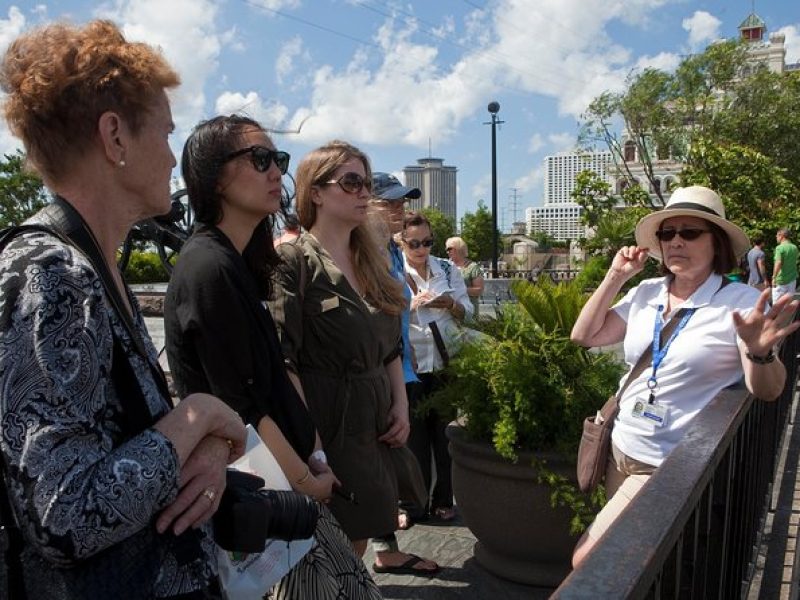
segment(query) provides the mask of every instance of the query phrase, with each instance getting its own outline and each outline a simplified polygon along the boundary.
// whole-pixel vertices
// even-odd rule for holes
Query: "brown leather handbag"
[[[628,385],[642,373],[652,358],[652,345],[649,345],[632,369],[623,386],[618,393],[610,397],[596,415],[584,419],[582,435],[578,451],[577,468],[577,477],[579,488],[582,492],[587,493],[594,491],[604,478],[611,445],[611,435],[615,420],[619,412],[619,402]],[[662,331],[661,337],[662,345],[664,340],[669,338],[687,309],[679,309]]]

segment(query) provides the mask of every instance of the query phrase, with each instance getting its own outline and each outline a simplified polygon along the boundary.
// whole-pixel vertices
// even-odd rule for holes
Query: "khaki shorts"
[[[608,459],[605,480],[606,492],[609,500],[588,529],[586,533],[593,541],[597,541],[611,526],[625,508],[637,494],[655,470],[656,467],[629,457],[612,444],[612,451]]]

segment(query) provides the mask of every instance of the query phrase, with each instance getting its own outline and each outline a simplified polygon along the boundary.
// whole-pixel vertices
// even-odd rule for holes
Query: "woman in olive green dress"
[[[352,494],[355,501],[334,495],[330,507],[359,554],[363,554],[368,538],[396,530],[398,493],[391,452],[408,452],[404,447],[409,431],[409,414],[401,362],[400,315],[405,304],[401,286],[389,273],[387,258],[366,220],[371,184],[371,172],[368,159],[360,150],[344,142],[334,141],[306,155],[296,172],[297,212],[305,233],[295,241],[277,247],[284,260],[270,307],[278,329],[291,378],[308,403],[331,466],[348,494]],[[438,569],[437,564],[397,551],[377,554],[375,567],[379,570],[386,567],[428,574]]]

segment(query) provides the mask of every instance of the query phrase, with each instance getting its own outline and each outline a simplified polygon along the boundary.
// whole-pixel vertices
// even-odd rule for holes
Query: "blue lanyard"
[[[654,393],[657,386],[657,382],[656,375],[658,368],[665,357],[672,343],[677,336],[686,325],[688,321],[695,311],[696,308],[686,309],[685,313],[681,320],[667,341],[663,348],[660,347],[663,324],[662,314],[664,306],[659,304],[657,311],[654,328],[652,347],[652,373],[647,383],[648,387],[651,391],[649,403],[653,403],[655,399]]]

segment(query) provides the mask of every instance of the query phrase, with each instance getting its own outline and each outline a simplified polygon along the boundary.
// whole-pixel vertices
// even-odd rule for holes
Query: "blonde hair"
[[[407,305],[401,285],[390,273],[387,253],[369,223],[364,223],[354,228],[350,236],[350,244],[358,283],[364,291],[365,298],[371,305],[388,314],[400,315]],[[366,155],[356,147],[344,141],[334,140],[310,152],[299,163],[296,173],[296,191],[297,213],[302,227],[308,231],[315,224],[317,217],[317,209],[312,199],[312,188],[329,181],[338,168],[355,158],[363,163],[367,180],[371,180],[372,173],[369,161]]]
[[[58,181],[88,149],[97,134],[98,119],[105,111],[113,111],[122,116],[134,134],[140,131],[145,115],[160,93],[179,84],[179,76],[155,49],[146,44],[127,42],[118,27],[110,21],[96,20],[81,27],[60,23],[44,26],[19,37],[8,48],[0,66],[0,87],[8,94],[4,107],[4,114],[12,133],[22,139],[29,160],[46,180]]]
[[[461,256],[466,259],[468,252],[468,248],[466,242],[460,237],[449,237],[445,243],[445,248],[454,247]]]

